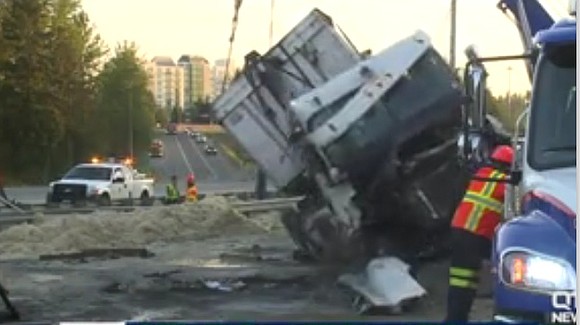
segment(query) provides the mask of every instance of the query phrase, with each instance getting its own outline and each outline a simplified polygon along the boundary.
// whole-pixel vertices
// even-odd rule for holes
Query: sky
[[[87,12],[97,31],[110,48],[125,40],[135,42],[144,57],[169,56],[176,60],[183,54],[191,54],[203,56],[211,62],[227,57],[234,10],[234,0],[81,0],[83,8]],[[274,44],[313,9],[317,8],[331,16],[336,24],[344,31],[359,50],[370,49],[376,53],[420,29],[429,34],[434,46],[445,58],[449,58],[450,20],[450,0],[274,0]],[[482,56],[522,54],[523,48],[517,29],[509,17],[496,8],[497,0],[457,0],[457,64],[462,67],[465,62],[464,49],[468,46],[474,44]],[[241,9],[232,58],[241,65],[244,55],[252,50],[264,53],[270,46],[269,33],[271,0],[244,0]],[[488,84],[494,94],[522,93],[529,89],[529,82],[522,63],[491,63],[488,67],[489,75]],[[555,18],[566,16],[567,0],[539,0]]]

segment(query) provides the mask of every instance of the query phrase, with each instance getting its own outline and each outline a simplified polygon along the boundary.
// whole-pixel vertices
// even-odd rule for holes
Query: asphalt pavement
[[[219,146],[209,140],[207,141],[218,149],[217,155],[207,155],[204,151],[205,144],[198,144],[191,137],[186,134],[178,134],[176,135],[158,135],[158,139],[163,140],[165,153],[164,157],[156,158],[151,158],[151,165],[157,176],[159,183],[168,184],[171,175],[176,175],[180,183],[184,182],[188,173],[194,173],[197,181],[200,183],[245,182],[252,181],[256,178],[254,169],[243,168],[219,150]]]
[[[228,192],[252,192],[255,188],[255,170],[250,168],[243,168],[225,154],[219,151],[219,146],[208,139],[209,143],[218,148],[218,155],[207,155],[204,151],[205,144],[199,144],[186,134],[168,135],[160,134],[156,137],[164,142],[164,156],[159,158],[151,158],[150,164],[155,174],[156,181],[155,186],[155,197],[165,196],[165,187],[169,182],[171,175],[176,175],[178,179],[178,186],[181,192],[185,191],[185,181],[188,173],[194,173],[200,192],[210,194]],[[10,187],[6,188],[7,195],[12,199],[25,204],[44,204],[48,186],[26,186],[24,187]]]

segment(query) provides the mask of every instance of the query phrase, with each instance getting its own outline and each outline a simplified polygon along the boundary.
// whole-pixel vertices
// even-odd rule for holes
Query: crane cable
[[[234,9],[234,15],[232,21],[232,30],[231,35],[229,39],[229,47],[224,76],[222,85],[221,90],[222,95],[226,88],[226,84],[228,80],[228,77],[233,48],[234,41],[238,23],[238,16],[241,5],[243,0],[235,0]]]
[[[274,12],[275,0],[271,0],[270,9],[270,15],[269,34],[269,47],[272,47],[273,40],[274,26]]]

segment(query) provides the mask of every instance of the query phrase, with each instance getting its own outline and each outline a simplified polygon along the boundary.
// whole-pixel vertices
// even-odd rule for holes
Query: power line
[[[225,71],[222,85],[221,90],[222,94],[225,90],[228,79],[229,70],[232,54],[234,41],[238,23],[238,17],[240,8],[243,0],[235,0],[234,9],[234,15],[232,21],[232,28],[231,35],[229,39],[229,48],[226,63]]]
[[[269,35],[269,46],[270,48],[273,44],[273,35],[274,17],[274,10],[275,0],[271,0],[270,12],[270,16]]]

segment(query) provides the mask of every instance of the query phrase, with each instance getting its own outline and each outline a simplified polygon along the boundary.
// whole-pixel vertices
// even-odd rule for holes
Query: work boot
[[[476,291],[471,289],[466,289],[454,287],[449,287],[447,306],[447,314],[444,321],[447,323],[449,322],[454,323],[464,323],[468,322],[469,318],[469,314],[475,297]]]

